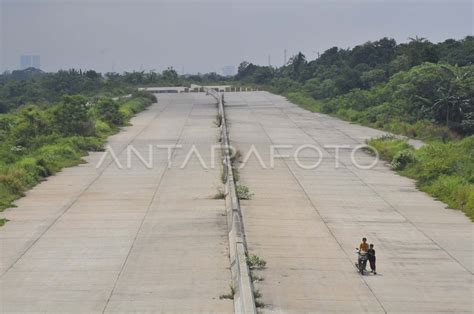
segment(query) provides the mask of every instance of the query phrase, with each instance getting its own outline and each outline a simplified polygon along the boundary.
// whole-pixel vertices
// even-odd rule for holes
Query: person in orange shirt
[[[362,242],[359,246],[358,259],[357,263],[355,265],[359,270],[361,266],[364,268],[365,271],[367,260],[367,255],[369,248],[369,246],[367,242],[367,238],[363,237]],[[363,272],[360,269],[361,273]]]
[[[367,238],[364,237],[362,240],[362,242],[359,247],[359,248],[362,254],[363,251],[365,255],[368,252],[369,248],[369,244],[367,242]]]

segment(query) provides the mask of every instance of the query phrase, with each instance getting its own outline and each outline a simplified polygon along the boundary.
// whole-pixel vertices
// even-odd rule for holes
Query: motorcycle
[[[368,262],[368,256],[367,252],[362,251],[361,253],[360,249],[356,249],[356,252],[358,256],[358,260],[356,264],[355,265],[361,275],[364,275],[364,271],[366,270],[367,260]]]

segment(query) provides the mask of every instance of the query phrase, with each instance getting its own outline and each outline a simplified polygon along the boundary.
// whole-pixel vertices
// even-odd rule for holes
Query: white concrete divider
[[[232,278],[232,284],[234,288],[234,309],[235,313],[257,313],[253,291],[253,286],[247,261],[247,248],[240,205],[237,195],[232,166],[231,161],[231,152],[223,101],[223,97],[219,92],[209,89],[206,92],[217,100],[218,104],[218,112],[221,118],[221,123],[220,127],[221,135],[221,144],[223,159],[223,167],[225,182],[225,199],[227,218],[230,258]]]

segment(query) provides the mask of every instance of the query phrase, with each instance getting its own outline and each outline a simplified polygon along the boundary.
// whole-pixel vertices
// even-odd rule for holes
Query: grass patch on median
[[[246,262],[250,269],[261,269],[265,268],[266,264],[266,261],[262,258],[256,255],[250,255],[246,257]]]
[[[389,162],[392,168],[401,174],[407,176],[416,180],[418,188],[445,203],[451,208],[461,210],[474,222],[474,136],[467,137],[459,141],[443,143],[441,142],[434,142],[426,145],[417,150],[408,145],[407,141],[385,136],[385,137],[372,139],[367,143],[379,151],[380,157]]]
[[[238,184],[237,186],[236,184],[236,189],[237,197],[241,200],[250,200],[254,194],[250,192],[249,188],[247,186]]]
[[[236,292],[235,289],[236,288],[232,285],[229,285],[230,291],[229,293],[220,295],[219,298],[220,299],[229,299],[233,300]]]

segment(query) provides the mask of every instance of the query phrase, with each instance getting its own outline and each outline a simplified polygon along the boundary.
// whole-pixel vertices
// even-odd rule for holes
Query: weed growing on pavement
[[[266,264],[266,261],[262,258],[256,255],[253,254],[246,257],[247,265],[248,265],[250,269],[261,269],[265,268]]]
[[[225,199],[226,195],[224,191],[222,189],[218,189],[218,191],[214,196],[213,198],[216,199]]]
[[[220,299],[229,299],[233,300],[234,299],[235,291],[235,287],[233,285],[229,285],[230,291],[229,293],[220,295],[219,298]]]
[[[249,189],[247,186],[238,184],[236,187],[236,190],[238,198],[241,200],[250,200],[251,198],[254,194],[249,192],[251,191]]]

